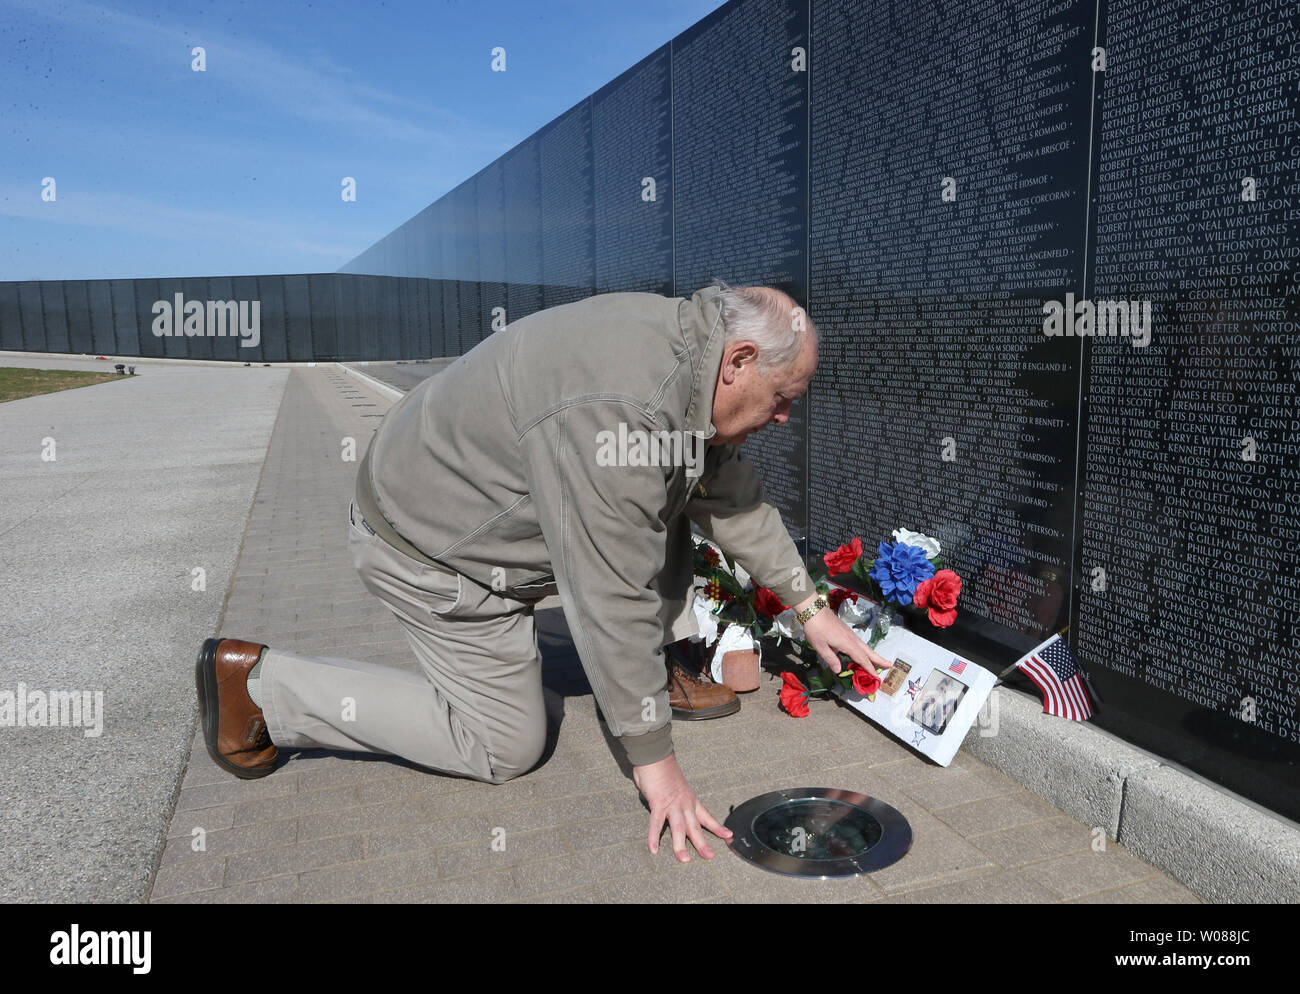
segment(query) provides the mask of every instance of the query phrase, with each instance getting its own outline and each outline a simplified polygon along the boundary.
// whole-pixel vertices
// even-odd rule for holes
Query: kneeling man
[[[748,435],[788,419],[790,406],[807,389],[817,364],[817,331],[790,297],[772,288],[715,285],[678,300],[648,293],[606,293],[517,320],[412,390],[389,411],[362,460],[349,517],[351,557],[368,589],[387,604],[405,628],[423,674],[344,659],[310,657],[235,639],[208,639],[199,655],[196,677],[207,748],[219,766],[243,778],[272,772],[279,747],[317,747],[398,755],[431,769],[499,784],[528,771],[543,754],[547,721],[533,611],[538,600],[558,592],[578,655],[610,732],[623,747],[650,810],[649,847],[655,853],[666,821],[678,859],[688,861],[685,838],[711,859],[703,828],[724,839],[731,834],[700,804],[674,759],[670,712],[691,718],[731,712],[738,704],[728,690],[665,667],[663,647],[694,634],[691,521],[753,576],[802,613],[807,639],[836,672],[839,651],[874,672],[889,665],[860,641],[819,598],[776,509],[764,502],[759,475],[739,450]]]

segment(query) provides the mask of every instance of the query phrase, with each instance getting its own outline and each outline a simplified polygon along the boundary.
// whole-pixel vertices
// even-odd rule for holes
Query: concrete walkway
[[[916,839],[908,857],[884,871],[849,881],[814,882],[780,877],[743,864],[721,844],[715,860],[676,864],[666,839],[658,857],[646,849],[647,814],[614,758],[565,629],[560,609],[537,613],[552,729],[548,755],[541,767],[514,782],[493,786],[431,774],[391,758],[283,750],[280,769],[262,780],[239,781],[214,767],[197,732],[149,900],[156,902],[622,901],[679,903],[719,901],[900,902],[1199,902],[1199,897],[1109,840],[1097,851],[1094,831],[963,751],[947,770],[919,758],[848,709],[831,702],[814,704],[811,717],[797,721],[778,711],[776,680],[745,696],[741,713],[724,719],[673,726],[679,760],[705,805],[718,817],[751,796],[790,785],[837,786],[873,795],[898,808],[910,819]],[[404,633],[385,608],[366,593],[348,560],[346,511],[357,467],[341,458],[344,438],[355,440],[358,459],[390,402],[335,366],[292,371],[247,525],[220,632],[301,651],[384,662],[412,668]],[[212,627],[194,623],[188,644],[195,646]]]
[[[191,746],[197,710],[192,673],[198,643],[216,627],[288,374],[286,370],[130,360],[141,375],[0,404],[0,693],[29,698],[23,726],[0,718],[0,901],[123,902],[143,900],[149,887]],[[0,365],[111,371],[111,363],[8,355]],[[80,715],[69,706],[43,717],[37,695],[75,694]]]

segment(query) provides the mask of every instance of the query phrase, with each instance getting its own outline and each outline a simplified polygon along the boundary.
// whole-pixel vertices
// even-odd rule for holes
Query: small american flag
[[[1093,713],[1088,693],[1081,678],[1081,671],[1067,643],[1057,634],[1030,652],[1016,664],[1039,688],[1044,697],[1044,712],[1078,721],[1087,720]]]
[[[959,658],[954,658],[949,667],[950,671],[958,675],[962,674],[967,665],[966,661]]]

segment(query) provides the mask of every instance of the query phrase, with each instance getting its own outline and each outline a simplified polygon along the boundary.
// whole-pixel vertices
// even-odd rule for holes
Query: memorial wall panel
[[[886,542],[897,527],[922,531],[939,539],[946,562],[964,578],[961,616],[949,639],[976,637],[994,657],[1010,660],[1068,622],[1079,343],[1045,336],[1043,303],[1083,287],[1092,7],[1083,3],[963,4],[941,17],[896,18],[887,7],[815,2],[813,6],[811,253],[810,312],[825,335],[812,395],[813,421],[829,439],[813,439],[810,474],[813,551],[819,554],[855,535]]]
[[[485,317],[481,301],[479,283],[459,280],[457,292],[459,329],[459,345],[460,354],[466,353],[481,341],[485,333],[484,325]]]
[[[437,237],[435,217],[432,205],[422,211],[413,219],[412,236],[410,247],[412,274],[422,278],[435,278],[439,275],[437,269],[440,263],[440,248]]]
[[[455,220],[457,247],[457,261],[455,272],[460,288],[458,292],[460,329],[459,347],[462,354],[482,340],[481,317],[477,282],[480,274],[477,193],[475,181],[471,178],[450,193]]]
[[[494,325],[494,314],[500,317],[498,324],[508,320],[506,281],[507,277],[506,256],[504,174],[501,160],[497,160],[474,177],[478,215],[479,259],[479,305],[482,309],[480,341],[490,334]]]
[[[360,358],[369,361],[380,359],[382,354],[379,314],[379,301],[383,277],[374,275],[366,275],[359,278],[358,298],[360,337]]]
[[[154,331],[155,314],[152,309],[155,302],[162,299],[160,295],[160,280],[143,278],[132,281],[133,286],[134,302],[140,347],[139,354],[143,357],[160,357],[164,355],[164,350],[167,339],[156,335]]]
[[[242,362],[256,363],[268,361],[265,357],[268,337],[273,341],[282,341],[282,323],[273,323],[273,319],[268,315],[266,302],[261,299],[259,292],[259,282],[256,276],[230,277],[229,284],[230,299],[241,301],[259,301],[260,329],[258,345],[245,347],[241,341],[237,341],[234,348],[235,360]],[[338,280],[346,279],[339,275]]]
[[[442,280],[442,318],[444,338],[444,356],[458,356],[462,354],[460,332],[460,318],[458,298],[460,284],[452,280]]]
[[[141,354],[140,347],[141,330],[137,321],[134,286],[131,280],[109,280],[112,310],[111,316],[115,341],[114,351],[118,354],[137,356]],[[143,330],[147,335],[149,331],[146,326]]]
[[[428,354],[431,357],[443,357],[448,356],[443,328],[443,282],[436,279],[427,280],[430,335],[430,342]]]
[[[358,312],[358,295],[359,281],[357,277],[352,275],[340,275],[333,283],[332,288],[335,304],[336,324],[338,339],[338,353],[339,361],[354,361],[360,357],[362,330],[360,326]]]
[[[46,350],[53,352],[70,352],[70,345],[67,318],[67,308],[64,295],[65,288],[62,282],[43,282],[38,285],[41,313],[46,335]]]
[[[339,353],[339,330],[336,295],[333,288],[334,277],[322,274],[308,275],[308,290],[310,298],[310,310],[314,360],[320,362],[336,360]]]
[[[505,206],[507,273],[507,316],[512,321],[542,309],[542,251],[541,178],[538,140],[530,136],[503,157],[503,178]]]
[[[260,276],[256,278],[257,288],[257,298],[261,303],[262,337],[262,362],[278,362],[289,361],[291,357],[288,335],[288,317],[282,276]]]
[[[239,314],[239,299],[235,295],[233,278],[228,277],[208,277],[207,282],[208,301],[234,301],[235,307],[234,317],[230,317],[230,307],[225,308],[226,318],[224,326],[218,325],[215,330],[225,330],[225,334],[207,340],[212,349],[212,357],[230,363],[247,363],[252,360],[245,354],[254,350],[243,347],[244,338],[239,334],[243,327]],[[257,310],[257,337],[261,338],[261,304]],[[248,325],[253,326],[251,306],[248,310]]]
[[[423,278],[415,282],[416,331],[415,336],[415,358],[427,359],[436,355],[432,342],[433,319],[431,309],[431,280]]]
[[[93,353],[95,349],[90,321],[90,308],[86,280],[74,280],[64,282],[64,297],[67,319],[69,341],[68,350],[73,353]]]
[[[808,160],[808,0],[755,0],[722,7],[672,41],[673,130],[674,294],[686,297],[718,277],[733,285],[768,285],[787,291],[800,305],[806,304]],[[808,513],[806,399],[793,405],[786,425],[770,427],[746,440],[742,452],[761,469],[767,498],[778,508],[796,541],[806,536]]]
[[[18,284],[18,301],[20,317],[23,325],[24,343],[23,349],[31,351],[51,351],[44,321],[42,302],[41,283],[36,281],[23,281]]]
[[[281,279],[284,296],[285,333],[289,362],[309,361],[312,357],[311,319],[307,277],[299,275],[283,275]]]
[[[189,277],[177,281],[184,296],[187,309],[192,302],[199,304],[200,310],[196,316],[198,334],[184,336],[183,340],[186,358],[209,360],[214,357],[213,338],[207,334],[207,302],[213,298],[209,291],[209,280],[203,277]]]
[[[16,351],[25,350],[21,309],[19,299],[20,282],[0,282],[0,349]]]
[[[87,300],[89,315],[91,346],[90,351],[95,354],[117,354],[118,350],[114,330],[114,317],[110,282],[106,280],[86,281]]]
[[[595,292],[643,291],[672,296],[672,129],[671,48],[665,45],[594,94],[591,101],[594,184]]]
[[[1138,334],[1086,338],[1076,646],[1105,703],[1097,722],[1296,818],[1300,816],[1300,733],[1295,674],[1300,670],[1300,383],[1300,220],[1294,204],[1299,185],[1296,6],[1279,0],[1212,6],[1189,23],[1182,4],[1110,0],[1102,19],[1110,62],[1099,97],[1094,195],[1095,262],[1090,277],[1090,298],[1148,329]]]
[[[377,316],[379,359],[383,361],[394,361],[401,358],[401,310],[396,278],[384,276],[378,278],[378,312]]]
[[[188,299],[185,294],[183,278],[170,278],[157,281],[159,295],[157,300],[165,300],[172,305],[172,334],[161,338],[163,353],[167,358],[185,359],[190,357],[190,342],[184,331],[185,316],[184,311]],[[177,294],[181,297],[179,310],[176,306]]]
[[[592,157],[591,102],[588,98],[542,129],[538,136],[541,184],[541,219],[543,307],[551,307],[588,297],[594,292],[595,280],[594,183]]]
[[[398,311],[399,340],[397,358],[405,360],[415,358],[415,319],[414,279],[406,277],[395,280],[394,295]]]
[[[163,356],[167,358],[183,359],[189,356],[188,342],[184,335],[184,306],[183,287],[180,279],[172,278],[164,278],[153,282],[156,287],[156,293],[153,299],[145,302],[146,312],[151,315],[150,334],[157,342]],[[155,313],[153,307],[163,300],[170,306],[170,320],[171,334],[158,336],[153,329],[153,323],[159,316],[165,316],[165,312]],[[182,295],[179,311],[176,306],[177,293]]]

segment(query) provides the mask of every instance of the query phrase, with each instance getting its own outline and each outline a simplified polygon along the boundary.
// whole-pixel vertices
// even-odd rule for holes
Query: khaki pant
[[[546,737],[546,715],[533,603],[510,599],[457,574],[410,559],[371,532],[353,504],[350,508],[349,553],[367,588],[393,611],[406,631],[424,675],[347,659],[313,657],[272,649],[266,653],[260,675],[263,709],[273,743],[284,748],[323,748],[398,755],[435,770],[500,784],[529,770],[541,757]]]

